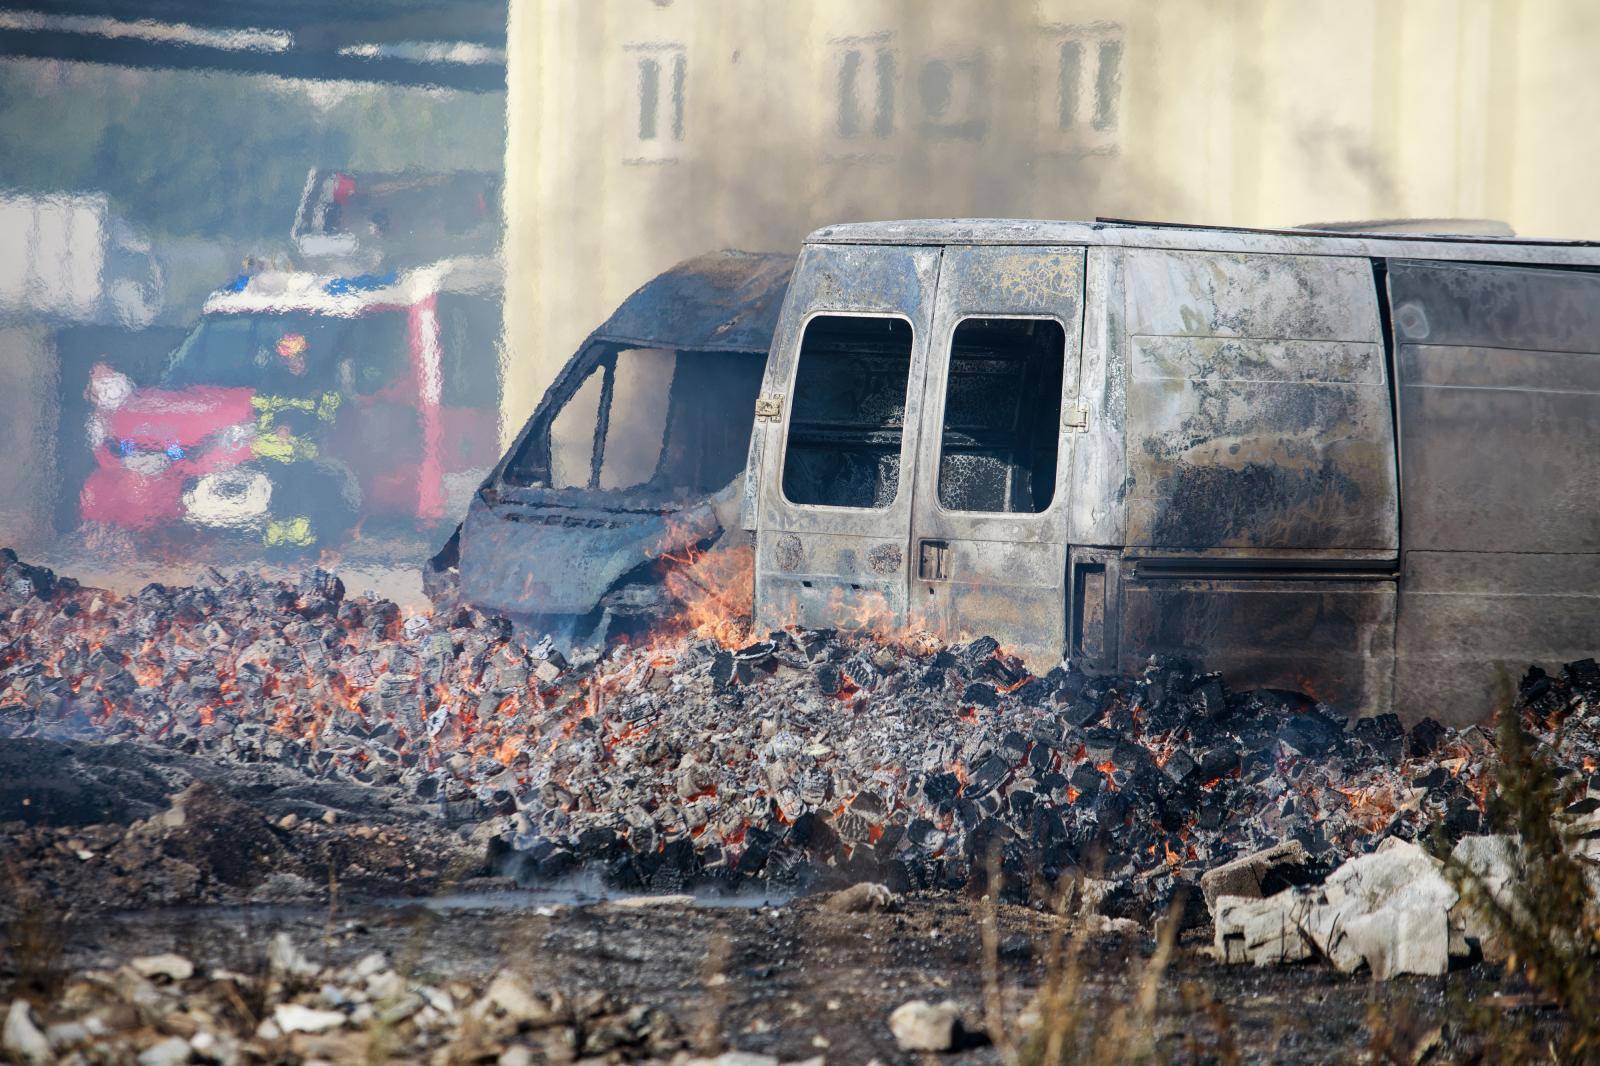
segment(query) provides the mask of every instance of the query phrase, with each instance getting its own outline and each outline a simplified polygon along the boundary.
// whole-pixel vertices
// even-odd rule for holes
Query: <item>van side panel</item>
[[[1397,636],[1397,708],[1410,719],[1428,715],[1450,722],[1476,721],[1492,711],[1499,677],[1514,679],[1529,662],[1553,667],[1600,652],[1600,273],[1397,260],[1389,263],[1389,289],[1395,333],[1401,431],[1404,566]]]
[[[1399,542],[1399,502],[1392,400],[1372,268],[1366,259],[1128,249],[1126,253],[1127,392],[1126,409],[1127,502],[1122,574],[1120,661],[1125,671],[1153,652],[1201,659],[1239,685],[1302,689],[1356,714],[1385,710],[1392,691],[1395,586],[1391,573]]]
[[[1398,513],[1391,405],[1370,263],[1363,259],[1173,252],[1139,249],[1128,252],[1127,291],[1130,355],[1127,422],[1129,490],[1127,545],[1173,550],[1288,549],[1328,553],[1397,551]]]

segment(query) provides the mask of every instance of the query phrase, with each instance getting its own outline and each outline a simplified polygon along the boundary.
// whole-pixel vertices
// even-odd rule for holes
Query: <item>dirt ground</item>
[[[176,586],[200,582],[207,566],[229,573],[237,569],[295,580],[313,563],[336,572],[352,595],[371,591],[408,609],[425,610],[430,606],[422,587],[420,567],[448,537],[449,529],[422,533],[406,528],[376,529],[320,551],[268,551],[258,544],[202,541],[165,541],[134,536],[123,531],[85,528],[46,544],[30,545],[25,553],[30,561],[74,578],[87,587],[106,589],[124,595],[135,593],[151,581]]]
[[[72,968],[110,965],[135,955],[177,950],[204,966],[249,967],[275,932],[288,931],[314,961],[343,965],[375,950],[387,953],[397,969],[435,980],[484,977],[501,967],[522,971],[538,990],[597,990],[667,1010],[703,1049],[734,1048],[795,1061],[822,1055],[828,1063],[914,1063],[931,1059],[898,1051],[886,1021],[892,1009],[912,998],[957,1001],[970,1024],[982,1026],[987,990],[981,935],[985,905],[951,896],[910,896],[895,913],[838,914],[809,899],[764,906],[748,902],[631,906],[616,902],[553,901],[549,895],[511,892],[431,901],[318,908],[225,908],[147,911],[98,917],[74,926],[65,961]],[[1439,979],[1402,979],[1380,984],[1313,965],[1256,969],[1218,966],[1206,957],[1201,939],[1183,942],[1158,986],[1158,1061],[1288,1063],[1472,1059],[1475,1038],[1461,1024],[1468,1002],[1492,1003],[1503,988],[1493,971],[1476,966]],[[1002,1014],[1013,1022],[1041,978],[1056,930],[1052,915],[1005,905],[997,912]],[[1153,947],[1146,938],[1102,937],[1084,946],[1080,1005],[1091,1025],[1101,1025],[1135,994]],[[969,1047],[934,1058],[966,1064],[1003,1062],[1002,1049],[975,1041]],[[1393,1059],[1374,1054],[1377,1045],[1392,1046]]]

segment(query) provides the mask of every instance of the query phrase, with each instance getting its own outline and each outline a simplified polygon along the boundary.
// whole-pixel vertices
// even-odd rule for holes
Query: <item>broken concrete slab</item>
[[[1437,975],[1447,971],[1453,943],[1461,955],[1465,941],[1451,936],[1450,913],[1460,896],[1443,875],[1443,865],[1414,844],[1391,838],[1370,854],[1354,858],[1333,872],[1319,889],[1289,889],[1264,899],[1219,895],[1212,906],[1217,956],[1222,962],[1262,965],[1300,960],[1318,954],[1344,973],[1364,965],[1381,981],[1401,973]]]
[[[1302,843],[1295,838],[1213,868],[1202,875],[1200,882],[1207,906],[1212,908],[1218,897],[1266,898],[1296,883],[1293,871],[1305,871],[1310,858]]]
[[[1230,964],[1249,963],[1262,966],[1303,960],[1311,956],[1311,948],[1302,930],[1305,909],[1310,904],[1291,890],[1267,899],[1230,896],[1217,897],[1213,906],[1214,944],[1218,960]]]

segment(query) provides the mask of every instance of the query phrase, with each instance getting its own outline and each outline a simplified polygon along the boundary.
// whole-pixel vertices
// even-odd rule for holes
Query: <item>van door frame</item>
[[[923,424],[912,480],[914,487],[908,563],[910,621],[948,641],[991,635],[1041,670],[1058,664],[1069,648],[1068,519],[1072,498],[1075,442],[1087,418],[1081,405],[1087,252],[1084,246],[949,245],[943,250],[925,373]],[[1057,452],[1053,495],[1043,512],[948,511],[938,497],[947,393],[956,329],[971,319],[1054,321],[1063,328],[1063,368],[1056,429]],[[930,544],[944,567],[931,575],[924,566]]]
[[[752,436],[751,455],[758,463],[755,619],[758,631],[796,624],[812,628],[900,627],[906,622],[909,544],[920,414],[941,251],[937,246],[887,245],[807,245],[801,252],[774,336]],[[782,480],[794,403],[794,388],[805,329],[817,317],[831,315],[904,319],[913,330],[900,444],[900,467],[897,495],[888,508],[874,509],[792,503],[784,496]]]

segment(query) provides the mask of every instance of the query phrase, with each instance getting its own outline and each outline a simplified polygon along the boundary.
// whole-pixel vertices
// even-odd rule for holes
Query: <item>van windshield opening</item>
[[[1041,513],[1049,507],[1055,493],[1065,348],[1064,328],[1055,320],[974,318],[961,321],[954,330],[946,385],[938,482],[939,502],[946,510],[1003,513]]]
[[[793,504],[883,509],[892,505],[898,491],[901,447],[912,347],[912,329],[903,318],[823,315],[808,322],[800,347],[782,476],[783,496]]]
[[[717,491],[734,479],[743,468],[764,365],[762,353],[713,353],[654,348],[606,349],[541,428],[536,426],[506,468],[503,479],[509,486],[572,489],[686,499]]]

